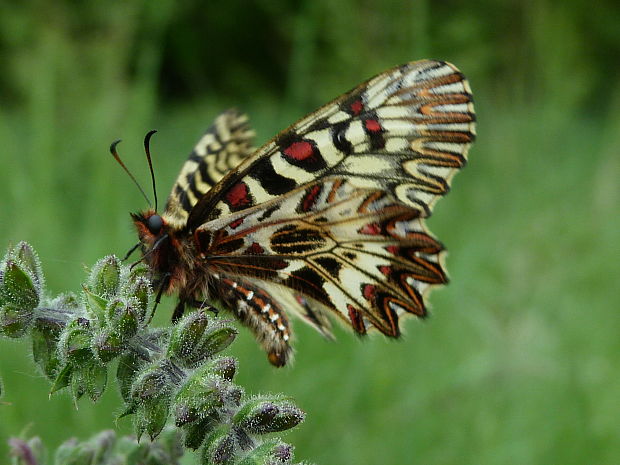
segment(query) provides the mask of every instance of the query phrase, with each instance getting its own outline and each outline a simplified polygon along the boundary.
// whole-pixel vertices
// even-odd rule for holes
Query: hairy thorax
[[[183,300],[191,299],[199,300],[207,298],[209,274],[206,269],[204,260],[197,259],[196,246],[191,235],[185,235],[168,223],[153,211],[149,210],[132,216],[141,244],[144,262],[150,267],[155,287],[163,286],[166,294],[180,293]],[[156,223],[157,218],[161,218],[161,227],[154,228],[152,223]]]

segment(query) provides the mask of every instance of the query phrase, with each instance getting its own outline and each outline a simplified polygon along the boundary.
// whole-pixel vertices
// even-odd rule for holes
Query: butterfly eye
[[[149,230],[152,234],[159,234],[163,226],[163,220],[161,216],[156,214],[151,216],[150,216],[147,221],[147,226]]]

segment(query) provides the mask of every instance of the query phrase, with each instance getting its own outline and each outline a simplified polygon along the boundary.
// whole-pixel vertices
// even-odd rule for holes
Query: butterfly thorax
[[[165,216],[160,216],[153,209],[135,214],[131,214],[142,246],[143,258],[150,269],[156,285],[165,285],[164,291],[166,294],[179,293],[185,296],[192,297],[205,294],[206,289],[206,278],[205,273],[197,273],[196,267],[201,267],[196,258],[196,253],[193,241],[189,240],[188,236],[167,221]]]

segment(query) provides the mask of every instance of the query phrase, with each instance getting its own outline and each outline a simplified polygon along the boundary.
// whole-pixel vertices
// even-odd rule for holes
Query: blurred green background
[[[0,247],[26,239],[40,252],[50,292],[77,291],[86,267],[104,254],[125,252],[136,240],[127,213],[145,207],[144,200],[107,152],[110,142],[122,136],[121,155],[147,188],[149,183],[141,139],[150,128],[159,129],[151,145],[161,198],[165,196],[190,148],[219,111],[234,105],[249,113],[261,143],[298,118],[374,74],[401,63],[422,58],[440,58],[457,64],[469,78],[475,94],[479,137],[466,168],[456,177],[451,195],[440,202],[431,221],[432,231],[449,247],[450,286],[433,294],[431,319],[405,322],[406,334],[398,343],[375,336],[362,341],[340,329],[337,342],[329,343],[298,322],[296,364],[291,368],[273,370],[247,331],[233,349],[241,363],[240,382],[251,392],[281,391],[294,397],[308,413],[308,421],[286,439],[296,445],[297,458],[324,464],[551,464],[620,463],[620,302],[618,288],[620,249],[620,7],[616,1],[367,1],[337,0],[189,2],[156,1],[98,2],[0,0]],[[0,372],[7,392],[0,407],[0,464],[7,461],[6,439],[27,429],[54,446],[72,434],[85,438],[101,428],[113,428],[118,399],[113,389],[95,407],[82,400],[77,412],[66,395],[47,399],[48,385],[34,369],[24,344],[0,339]],[[129,432],[129,420],[120,420],[118,428]],[[159,309],[163,320],[171,300]]]

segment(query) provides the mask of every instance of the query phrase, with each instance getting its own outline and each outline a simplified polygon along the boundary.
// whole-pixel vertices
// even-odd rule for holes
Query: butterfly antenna
[[[120,158],[117,151],[116,147],[121,141],[120,139],[113,142],[110,147],[110,152],[115,159],[130,177],[146,200],[148,204],[152,207],[152,205],[141,186],[139,184],[136,179],[128,169]]]
[[[153,135],[158,131],[156,130],[150,130],[146,135],[144,141],[145,152],[147,157],[148,162],[151,175],[153,192],[155,204],[155,211],[157,211],[157,204],[158,206],[155,180],[151,157],[150,152],[150,140]]]

